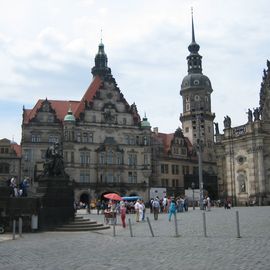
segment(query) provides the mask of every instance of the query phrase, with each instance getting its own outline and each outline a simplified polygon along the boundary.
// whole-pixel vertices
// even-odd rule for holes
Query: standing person
[[[126,210],[127,210],[124,201],[120,206],[120,212],[123,229],[124,228],[126,227],[126,221],[125,223],[126,215]]]
[[[211,211],[211,201],[209,195],[206,199],[206,203],[207,211]]]
[[[157,197],[153,202],[152,206],[153,206],[154,219],[157,220],[158,220],[158,214],[160,210],[160,205],[159,200]]]
[[[171,217],[173,213],[174,214],[176,218],[176,204],[174,199],[172,199],[169,207],[169,221],[171,221]]]
[[[145,220],[145,212],[146,210],[145,205],[143,200],[142,199],[140,203],[141,207],[142,211],[141,209],[142,212],[140,212],[140,220],[143,221]]]
[[[16,181],[16,179],[14,176],[10,181],[10,186],[12,190],[12,192],[11,196],[14,197],[18,197],[19,195],[18,189]]]
[[[136,222],[139,222],[140,220],[139,216],[140,202],[138,199],[134,206],[136,217]]]

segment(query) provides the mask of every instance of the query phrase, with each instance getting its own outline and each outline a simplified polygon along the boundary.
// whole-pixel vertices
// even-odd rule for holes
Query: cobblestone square
[[[268,270],[270,266],[270,259],[269,255],[270,247],[270,207],[245,207],[226,210],[222,208],[213,208],[211,212],[206,212],[207,237],[204,237],[202,212],[196,208],[195,212],[191,209],[185,213],[178,213],[177,217],[179,237],[175,237],[175,221],[168,222],[168,214],[160,214],[158,220],[154,222],[153,215],[148,212],[146,216],[149,217],[155,237],[152,236],[147,222],[135,223],[135,215],[127,215],[127,222],[130,217],[134,237],[130,237],[130,228],[122,228],[119,219],[115,228],[115,238],[113,234],[113,227],[107,230],[92,232],[51,232],[24,234],[22,238],[16,236],[16,240],[11,240],[12,236],[7,234],[0,236],[0,270],[21,269],[49,269],[53,270],[58,269],[140,269],[225,269],[259,269]],[[82,213],[81,215],[104,223],[104,215],[90,214]],[[240,221],[240,232],[241,238],[237,238],[236,219],[236,209],[239,213]]]

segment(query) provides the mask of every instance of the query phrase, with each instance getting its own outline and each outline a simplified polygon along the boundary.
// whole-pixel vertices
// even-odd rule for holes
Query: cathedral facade
[[[260,102],[259,106],[253,110],[249,109],[247,113],[248,115],[247,122],[240,126],[235,127],[231,127],[231,120],[229,116],[224,117],[224,133],[220,134],[218,129],[216,132],[216,142],[215,146],[216,150],[220,196],[227,197],[236,205],[269,205],[270,203],[270,62],[267,60],[267,70],[264,70],[263,79],[260,92]]]

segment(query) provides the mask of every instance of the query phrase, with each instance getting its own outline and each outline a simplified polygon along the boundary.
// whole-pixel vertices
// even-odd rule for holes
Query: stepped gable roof
[[[154,138],[160,142],[164,147],[164,153],[167,154],[170,149],[172,140],[173,140],[175,133],[165,134],[167,133],[159,133],[155,134],[154,132]],[[188,151],[190,153],[192,153],[193,149],[193,146],[187,137],[184,137],[184,139],[187,145]]]
[[[18,143],[14,143],[10,145],[12,146],[11,147],[15,152],[17,157],[21,157],[22,156],[21,145],[16,144]]]
[[[73,101],[55,100],[48,100],[53,110],[55,110],[56,116],[60,121],[63,121],[70,107],[71,107],[72,111],[75,111],[77,108],[80,102],[78,101]],[[36,103],[36,104],[33,109],[25,109],[24,112],[23,123],[26,124],[30,122],[36,115],[39,109],[41,109],[42,105],[45,100],[41,99]]]
[[[170,148],[171,142],[174,136],[174,133],[169,134],[163,133],[156,133],[158,134],[154,134],[155,139],[157,139],[164,147],[164,153],[168,153],[168,152]]]
[[[75,118],[78,118],[80,114],[84,109],[86,100],[87,102],[91,101],[100,87],[102,83],[102,81],[100,77],[96,75],[88,88],[85,93],[81,101],[55,100],[48,100],[52,108],[56,113],[56,117],[61,121],[63,121],[67,113],[70,108],[74,113]],[[35,105],[33,109],[24,109],[24,116],[23,123],[25,124],[29,123],[29,121],[35,117],[37,112],[41,108],[43,103],[45,100],[44,99],[40,99]]]
[[[98,89],[99,89],[103,82],[101,78],[99,76],[95,76],[93,79],[93,80],[88,88],[85,93],[83,97],[79,103],[75,111],[72,107],[72,110],[74,113],[75,118],[78,118],[81,112],[83,112],[83,111],[85,107],[85,102],[90,103],[88,102],[92,101],[92,100],[96,93]]]

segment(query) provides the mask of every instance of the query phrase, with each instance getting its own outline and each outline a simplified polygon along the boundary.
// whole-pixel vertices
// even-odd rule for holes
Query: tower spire
[[[92,69],[92,72],[93,76],[100,75],[98,76],[104,77],[107,75],[111,74],[111,70],[107,65],[108,59],[104,49],[104,45],[102,42],[102,28],[101,31],[101,42],[98,47],[98,52],[95,57],[95,65]]]
[[[199,54],[198,52],[200,48],[200,46],[196,43],[195,38],[194,20],[193,17],[193,8],[191,8],[191,13],[192,31],[192,39],[191,43],[188,47],[190,54],[187,58],[188,62],[188,73],[202,73],[201,58],[202,58]]]
[[[196,43],[195,40],[194,24],[193,19],[193,7],[191,7],[191,11],[192,21],[192,43]]]

